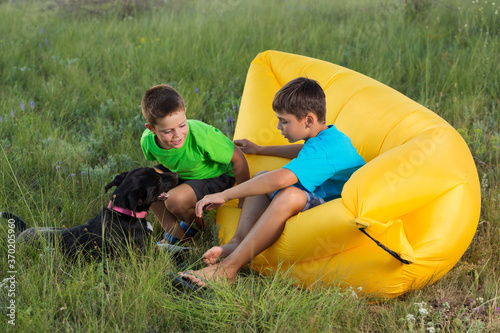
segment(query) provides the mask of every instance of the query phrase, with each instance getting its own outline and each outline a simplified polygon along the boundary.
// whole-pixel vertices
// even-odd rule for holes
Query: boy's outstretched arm
[[[249,140],[245,139],[238,140],[234,140],[234,144],[240,148],[243,152],[247,154],[264,155],[268,155],[287,158],[290,159],[296,158],[303,146],[303,144],[282,145],[264,146],[258,145]]]
[[[280,168],[280,169],[268,172],[255,177],[245,182],[221,192],[213,194],[207,195],[204,198],[197,202],[195,210],[197,216],[202,217],[203,209],[212,210],[221,206],[232,199],[261,195],[274,192],[274,191],[285,188],[298,182],[298,179],[293,172],[285,168]]]

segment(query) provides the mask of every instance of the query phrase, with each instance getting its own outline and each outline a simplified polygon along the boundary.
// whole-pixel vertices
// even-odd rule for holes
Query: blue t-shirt
[[[295,174],[299,181],[295,186],[310,192],[319,197],[327,201],[340,197],[344,185],[355,171],[366,163],[352,144],[351,139],[341,132],[333,125],[329,125],[328,128],[322,131],[315,137],[308,139],[299,153],[297,157],[284,166]]]

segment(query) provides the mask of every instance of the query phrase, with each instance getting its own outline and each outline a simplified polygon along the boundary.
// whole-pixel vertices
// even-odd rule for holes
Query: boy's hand
[[[258,154],[258,152],[261,146],[258,145],[249,140],[245,139],[238,139],[240,140],[235,140],[233,141],[236,146],[241,149],[244,153],[249,154]]]
[[[227,201],[221,192],[219,193],[218,193],[207,195],[197,202],[195,209],[196,216],[198,217],[202,217],[203,209],[212,210],[217,208],[221,206],[227,202]]]

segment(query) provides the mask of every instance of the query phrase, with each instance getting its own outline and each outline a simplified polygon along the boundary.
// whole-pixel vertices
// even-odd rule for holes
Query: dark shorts
[[[235,178],[225,174],[215,178],[205,179],[192,179],[184,180],[180,179],[178,184],[186,184],[190,186],[194,191],[198,200],[201,200],[205,195],[220,192],[232,187],[235,183]]]
[[[226,174],[220,176],[215,178],[205,179],[179,179],[178,185],[183,184],[189,185],[194,191],[198,201],[202,199],[205,195],[220,192],[232,187],[235,183],[235,178]],[[170,170],[162,165],[161,164],[154,166],[164,172],[170,172]]]

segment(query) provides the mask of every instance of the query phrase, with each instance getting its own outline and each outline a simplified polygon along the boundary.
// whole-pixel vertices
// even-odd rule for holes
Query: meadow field
[[[309,56],[345,66],[387,84],[442,116],[463,135],[474,157],[481,183],[482,205],[480,221],[474,239],[458,264],[438,282],[391,300],[378,300],[338,288],[303,290],[291,284],[287,278],[263,277],[250,271],[242,272],[233,286],[222,285],[208,293],[183,294],[175,291],[164,274],[178,270],[169,253],[154,252],[154,244],[144,254],[131,249],[118,258],[69,262],[48,245],[38,251],[17,245],[14,259],[8,256],[8,221],[0,220],[0,331],[15,332],[500,332],[500,14],[500,1],[468,0],[312,0],[213,0],[39,0],[0,1],[0,211],[13,211],[34,226],[75,226],[94,216],[109,198],[102,189],[119,172],[154,163],[146,162],[138,143],[145,124],[140,109],[141,95],[152,85],[164,83],[174,86],[186,99],[188,116],[216,126],[231,139],[249,64],[259,52],[271,49]],[[213,213],[208,218],[213,227],[197,241],[198,249],[185,260],[196,268],[201,254],[216,242]],[[154,222],[156,238],[162,229]]]

